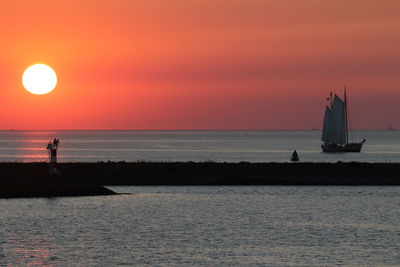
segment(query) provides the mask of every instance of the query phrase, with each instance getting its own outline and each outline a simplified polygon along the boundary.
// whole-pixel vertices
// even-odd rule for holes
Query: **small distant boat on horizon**
[[[360,142],[353,142],[349,143],[349,128],[348,126],[349,122],[348,107],[347,102],[346,89],[344,89],[344,101],[339,97],[335,94],[333,99],[331,91],[330,96],[331,97],[326,100],[330,100],[330,107],[328,104],[326,107],[324,118],[322,133],[322,138],[321,138],[324,142],[321,146],[323,152],[360,152],[362,147],[366,140],[364,139]]]
[[[390,124],[389,123],[387,130],[389,131],[393,131],[396,129]]]

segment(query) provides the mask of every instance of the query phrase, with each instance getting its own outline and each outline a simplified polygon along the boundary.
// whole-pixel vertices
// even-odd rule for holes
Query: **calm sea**
[[[400,187],[349,187],[255,186],[241,187],[237,186],[193,187],[182,186],[178,187],[111,187],[117,192],[130,194],[112,196],[20,199],[0,199],[0,266],[137,266],[304,266],[400,266]],[[368,140],[362,153],[330,154],[320,152],[320,131],[0,131],[0,161],[43,161],[47,160],[46,143],[55,137],[60,138],[61,146],[59,153],[62,162],[131,161],[169,161],[266,162],[270,161],[281,162],[288,161],[293,150],[298,150],[301,161],[330,161],[400,162],[400,131],[366,131],[357,134]]]
[[[400,131],[357,131],[353,133],[357,140],[367,139],[361,153],[322,153],[320,148],[321,131],[248,131],[243,130],[239,131],[0,131],[0,162],[16,161],[20,162],[47,161],[47,156],[46,146],[48,141],[56,137],[60,139],[59,161],[65,162],[131,161],[201,161],[234,162],[246,161],[251,162],[285,162],[289,160],[294,148],[298,151],[301,161],[324,162],[349,161],[376,162],[400,162]]]
[[[112,187],[115,191],[133,193],[129,195],[40,199],[0,199],[0,266],[212,266],[400,266],[400,187],[345,187],[259,186],[237,187],[233,186],[197,187]]]

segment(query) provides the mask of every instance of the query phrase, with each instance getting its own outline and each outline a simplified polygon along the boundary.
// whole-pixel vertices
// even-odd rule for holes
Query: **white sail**
[[[322,141],[330,142],[329,141],[329,122],[331,111],[327,105],[325,112],[323,125],[322,134]]]
[[[339,144],[346,144],[345,135],[345,104],[339,97],[335,95],[331,111],[328,106],[325,113],[323,131],[322,136],[322,140],[330,143]]]

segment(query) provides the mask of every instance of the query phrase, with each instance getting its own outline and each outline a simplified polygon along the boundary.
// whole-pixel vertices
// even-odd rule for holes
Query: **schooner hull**
[[[362,146],[365,141],[364,139],[363,142],[357,143],[352,143],[341,145],[329,143],[323,143],[321,146],[323,152],[361,152]]]

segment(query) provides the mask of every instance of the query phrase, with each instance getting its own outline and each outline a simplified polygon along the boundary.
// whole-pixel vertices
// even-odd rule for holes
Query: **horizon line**
[[[200,129],[121,129],[115,128],[117,129],[0,129],[0,131],[323,131],[319,128],[312,129],[308,128],[286,129],[273,128],[271,129],[259,128],[261,129],[255,128],[244,128],[222,129],[206,129],[208,128]],[[387,131],[387,128],[367,128],[363,129],[348,129],[352,131],[375,130],[383,130]],[[396,128],[392,130],[397,130]]]

